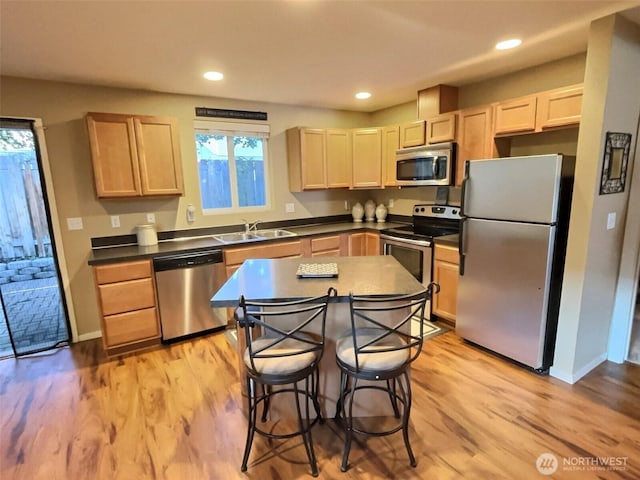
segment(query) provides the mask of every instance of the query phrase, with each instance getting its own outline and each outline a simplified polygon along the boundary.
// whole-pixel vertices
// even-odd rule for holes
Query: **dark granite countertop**
[[[296,236],[265,240],[251,240],[233,243],[223,243],[218,241],[211,235],[207,235],[162,241],[152,246],[142,246],[134,245],[93,248],[87,264],[96,265],[151,258],[178,253],[197,252],[212,249],[221,249],[234,248],[256,243],[291,241],[305,237],[326,234],[365,231],[377,231],[387,228],[393,228],[406,224],[399,222],[387,222],[383,223],[369,222],[356,223],[351,222],[313,224],[306,226],[280,227],[297,234]]]
[[[359,256],[355,257],[320,257],[304,259],[296,258],[246,260],[211,299],[211,307],[236,307],[242,294],[249,300],[267,302],[271,300],[287,301],[325,295],[329,287],[334,287],[338,292],[337,301],[342,302],[348,301],[350,291],[357,295],[387,296],[416,293],[424,288],[393,256]],[[300,263],[336,263],[338,268],[338,276],[334,278],[297,278],[296,272]]]

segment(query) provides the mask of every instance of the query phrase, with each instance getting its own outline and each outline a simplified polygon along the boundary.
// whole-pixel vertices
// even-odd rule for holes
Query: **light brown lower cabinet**
[[[433,277],[433,281],[440,285],[440,289],[439,293],[433,295],[432,304],[432,312],[439,317],[455,324],[456,316],[457,290],[458,286],[459,264],[459,257],[457,247],[445,245],[440,245],[436,244],[434,250]]]
[[[337,234],[326,236],[314,237],[302,240],[303,248],[303,256],[320,257],[339,256],[348,255],[348,234]]]
[[[151,260],[135,261],[103,265],[94,267],[94,275],[98,296],[101,320],[103,346],[108,355],[128,352],[152,345],[159,344],[161,334],[156,300],[155,285]]]
[[[363,256],[380,255],[380,235],[376,232],[360,232],[351,234],[349,241],[349,256]]]
[[[303,255],[301,240],[295,240],[293,241],[286,241],[262,245],[258,245],[227,249],[224,252],[224,256],[227,278],[231,276],[242,264],[246,259],[263,258],[297,258]]]

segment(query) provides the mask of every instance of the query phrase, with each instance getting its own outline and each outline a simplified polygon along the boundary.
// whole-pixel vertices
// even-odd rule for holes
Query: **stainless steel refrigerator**
[[[544,374],[552,365],[562,284],[575,161],[574,157],[553,154],[534,156],[501,158],[467,162],[462,189],[462,215],[460,239],[460,271],[456,320],[456,332],[463,338]]]

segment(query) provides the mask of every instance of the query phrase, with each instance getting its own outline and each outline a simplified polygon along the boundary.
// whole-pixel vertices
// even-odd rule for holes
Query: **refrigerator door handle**
[[[466,161],[465,164],[464,175],[463,179],[461,183],[461,191],[460,214],[463,218],[465,215],[464,211],[465,205],[467,184],[469,180],[469,171],[470,161]]]
[[[464,232],[464,225],[466,221],[466,217],[462,217],[460,221],[459,238],[458,251],[459,249],[459,275],[464,276],[465,253]]]

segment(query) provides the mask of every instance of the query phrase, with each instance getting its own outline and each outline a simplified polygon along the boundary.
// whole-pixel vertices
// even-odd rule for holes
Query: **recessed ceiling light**
[[[371,93],[367,92],[359,92],[355,94],[355,98],[360,99],[367,99],[371,97]]]
[[[499,42],[496,44],[495,48],[499,50],[505,50],[514,48],[518,46],[523,42],[519,39],[514,38]]]
[[[223,80],[224,76],[221,72],[210,71],[203,74],[204,78],[208,80],[215,81]]]

